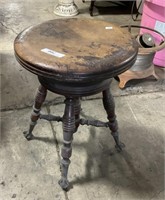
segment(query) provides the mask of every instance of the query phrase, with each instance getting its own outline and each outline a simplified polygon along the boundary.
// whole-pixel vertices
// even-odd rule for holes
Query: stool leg
[[[40,115],[40,110],[43,103],[46,97],[47,92],[46,88],[41,85],[40,85],[37,92],[35,99],[34,105],[33,106],[33,110],[31,115],[31,119],[29,127],[29,130],[24,132],[24,135],[27,140],[32,140],[34,137],[32,133],[32,132],[34,128],[37,123],[37,121]]]
[[[72,153],[72,149],[71,145],[73,137],[73,133],[75,132],[75,119],[74,104],[75,102],[73,98],[66,98],[65,103],[65,109],[63,119],[63,146],[61,152],[62,159],[61,162],[61,179],[59,180],[59,184],[63,190],[68,190],[70,185],[68,180],[67,178],[69,165],[70,163],[70,158]]]
[[[108,116],[107,119],[108,117],[109,123],[109,127],[111,131],[111,133],[115,141],[116,145],[115,147],[120,151],[122,150],[122,147],[124,147],[124,144],[119,141],[118,124],[116,119],[115,110],[115,103],[112,95],[109,89],[103,91],[103,104]]]
[[[79,126],[80,118],[81,104],[81,103],[79,98],[75,98],[74,108],[75,120],[75,132],[76,132]]]

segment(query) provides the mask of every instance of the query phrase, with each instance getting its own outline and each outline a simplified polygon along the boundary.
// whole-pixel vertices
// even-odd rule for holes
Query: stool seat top
[[[126,30],[116,25],[106,21],[87,19],[72,18],[68,19],[58,19],[47,21],[38,25],[29,27],[20,33],[15,39],[14,44],[15,55],[19,63],[25,68],[35,74],[49,78],[52,78],[58,81],[79,82],[90,81],[98,79],[101,80],[107,79],[115,76],[125,71],[131,67],[135,61],[138,49],[137,44],[131,37],[130,33]]]

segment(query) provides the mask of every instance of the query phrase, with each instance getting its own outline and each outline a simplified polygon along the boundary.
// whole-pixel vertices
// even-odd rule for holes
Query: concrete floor
[[[73,154],[69,174],[69,178],[74,188],[67,192],[62,191],[57,182],[60,176],[59,161],[59,152],[62,142],[62,131],[60,123],[51,123],[40,120],[34,132],[36,136],[36,140],[29,142],[23,137],[22,132],[28,127],[28,123],[34,96],[38,82],[36,76],[23,69],[16,61],[13,52],[13,41],[17,34],[25,28],[50,19],[60,18],[52,13],[57,0],[49,1],[1,0],[0,13],[0,54],[1,76],[1,119],[0,184],[0,200],[8,200],[14,198],[20,200],[26,199],[31,200],[51,200],[55,199],[62,200],[96,199],[109,200],[128,200],[139,199],[146,200],[151,199],[160,200],[165,199],[164,188],[164,179],[165,149],[164,145],[165,137],[165,128],[164,124],[165,114],[164,92],[165,88],[165,70],[159,67],[155,67],[156,73],[161,79],[157,81],[151,77],[141,80],[136,80],[130,81],[124,90],[120,90],[117,81],[113,79],[112,86],[112,92],[115,97],[116,105],[116,113],[118,117],[121,139],[125,143],[126,147],[122,153],[117,153],[114,148],[114,143],[108,129],[104,128],[80,127],[74,138],[73,147]],[[96,117],[103,120],[107,119],[101,104],[100,94],[91,97],[85,98],[82,100],[83,112],[88,117]],[[121,11],[117,14],[98,14],[98,10],[95,8],[95,18],[108,20],[119,25],[128,23],[139,24],[140,21],[133,22],[129,14],[125,14]],[[63,97],[49,93],[44,109],[47,113],[49,109],[57,115],[62,115],[63,111]],[[75,0],[81,13],[76,17],[90,18],[88,11],[89,1],[84,4],[79,0]],[[97,106],[97,112],[92,115],[90,110],[94,110]]]

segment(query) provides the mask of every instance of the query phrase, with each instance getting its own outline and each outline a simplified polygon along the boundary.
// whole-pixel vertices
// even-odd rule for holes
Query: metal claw
[[[30,131],[24,131],[23,134],[25,138],[29,141],[33,139],[34,139],[34,135],[31,133],[28,132]]]

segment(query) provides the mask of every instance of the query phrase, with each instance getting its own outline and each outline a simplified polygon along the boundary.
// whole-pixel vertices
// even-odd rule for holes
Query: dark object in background
[[[136,8],[137,7],[132,5],[134,4],[136,0],[128,1],[117,1],[119,0],[115,1],[116,0],[112,1],[102,1],[100,2],[99,0],[99,5],[96,5],[96,0],[91,0],[90,7],[89,6],[89,11],[91,16],[95,16],[93,14],[94,7],[97,7],[99,11],[99,13],[104,14],[109,14],[107,13],[116,14],[116,12],[129,13],[131,13],[131,8],[133,8],[133,11],[137,13],[138,13]],[[84,2],[85,4],[85,0],[81,0]],[[117,8],[119,9],[114,9],[114,7]],[[125,8],[123,11],[123,7]],[[107,4],[107,6],[104,5]]]

